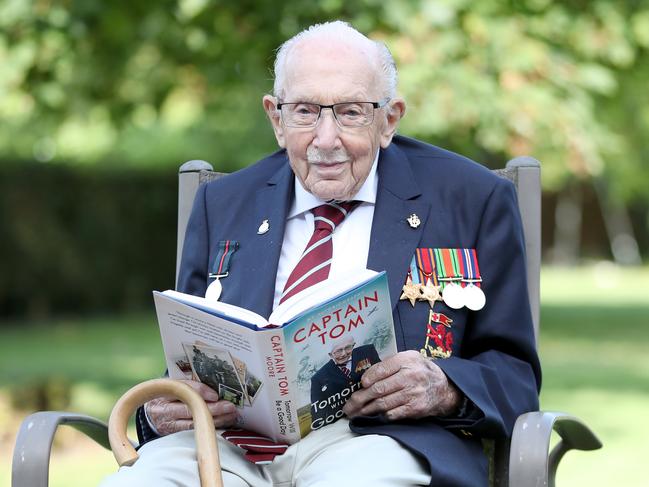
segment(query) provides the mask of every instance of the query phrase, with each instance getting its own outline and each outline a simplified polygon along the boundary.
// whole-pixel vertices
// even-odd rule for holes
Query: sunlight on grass
[[[557,485],[571,485],[640,487],[646,485],[644,465],[649,427],[643,419],[649,410],[649,355],[646,351],[649,340],[649,268],[621,269],[606,263],[591,267],[575,269],[549,268],[542,270],[542,321],[540,347],[544,376],[541,404],[543,409],[568,412],[580,418],[592,429],[604,444],[603,449],[593,452],[569,451],[558,469]]]

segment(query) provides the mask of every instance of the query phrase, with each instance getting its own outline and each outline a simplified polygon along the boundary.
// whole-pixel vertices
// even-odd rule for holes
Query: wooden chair
[[[593,450],[602,447],[601,441],[578,419],[565,413],[540,411],[523,414],[516,422],[511,441],[485,441],[485,448],[490,458],[490,485],[494,487],[519,487],[554,486],[557,467],[564,454],[570,449]],[[23,422],[17,436],[12,465],[12,487],[47,487],[48,482],[50,451],[55,432],[60,425],[68,425],[82,432],[106,448],[112,447],[120,465],[133,463],[137,457],[125,434],[126,421],[135,408],[153,396],[148,386],[138,386],[127,393],[120,401],[109,422],[111,433],[109,442],[109,426],[93,417],[63,412],[38,412],[30,415]],[[519,207],[523,222],[527,254],[528,288],[536,337],[538,341],[540,302],[541,221],[541,208],[540,163],[531,157],[518,157],[508,162],[505,168],[494,171],[500,176],[511,180],[517,188]],[[202,161],[189,161],[181,166],[179,173],[178,236],[176,277],[178,272],[186,228],[194,197],[199,185],[222,176],[214,171],[209,163]],[[208,471],[218,470],[216,452],[203,459],[199,451],[199,459]],[[193,406],[197,414],[208,414],[202,400]],[[559,441],[550,452],[551,435],[554,430],[559,436]],[[219,485],[217,481],[208,478],[202,485]],[[185,393],[175,391],[180,397]],[[120,408],[126,403],[125,409]]]

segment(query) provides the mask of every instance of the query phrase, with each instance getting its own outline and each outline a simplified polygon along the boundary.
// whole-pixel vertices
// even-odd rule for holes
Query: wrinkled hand
[[[343,409],[348,417],[383,414],[390,420],[422,418],[428,416],[446,416],[456,411],[461,401],[461,394],[454,385],[449,382],[446,376],[439,366],[416,351],[405,351],[397,354],[379,363],[375,364],[364,373],[361,380],[363,388],[352,394]]]
[[[190,429],[194,426],[189,408],[182,402],[169,397],[160,397],[147,402],[144,406],[148,417],[157,431],[163,436],[173,433]],[[237,409],[231,402],[220,400],[218,394],[211,388],[201,382],[190,380],[181,380],[190,386],[203,397],[214,420],[216,428],[230,427],[237,421]]]

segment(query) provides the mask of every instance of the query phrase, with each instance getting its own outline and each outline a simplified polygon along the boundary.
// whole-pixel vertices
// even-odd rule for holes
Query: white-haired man
[[[347,417],[316,430],[263,467],[246,461],[240,449],[219,438],[224,479],[226,486],[409,486],[414,485],[465,486],[487,485],[487,465],[480,438],[507,436],[518,414],[538,408],[539,368],[526,289],[523,239],[513,185],[459,155],[394,134],[407,105],[396,94],[396,69],[387,49],[339,21],[311,27],[285,43],[277,53],[274,93],[262,99],[281,150],[251,166],[199,189],[187,232],[179,282],[181,291],[202,295],[210,282],[209,274],[221,241],[238,240],[240,249],[232,256],[228,277],[224,279],[221,299],[266,315],[307,274],[293,278],[316,228],[319,208],[353,201],[327,239],[330,255],[317,266],[319,279],[366,267],[387,271],[399,353],[367,369],[362,378],[363,388],[353,393],[344,408]],[[146,404],[149,423],[140,416],[140,437],[146,442],[134,467],[122,468],[106,485],[198,486],[190,419],[185,406],[161,398]],[[456,300],[438,301],[432,281],[461,278],[485,292],[486,306],[472,312]],[[233,425],[236,409],[203,385],[193,384],[208,402],[218,429]],[[411,293],[424,288],[428,293]]]
[[[355,339],[351,334],[346,334],[336,340],[332,340],[329,355],[330,359],[314,373],[311,379],[310,397],[311,401],[311,427],[315,430],[333,422],[342,416],[344,399],[348,396],[348,392],[356,390],[365,371],[381,360],[375,346],[371,344],[357,346]]]

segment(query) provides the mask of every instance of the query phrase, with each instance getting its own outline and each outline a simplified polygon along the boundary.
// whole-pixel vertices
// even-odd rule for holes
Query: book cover
[[[268,436],[276,441],[293,443],[312,431],[339,419],[346,399],[359,388],[361,374],[375,363],[397,351],[386,274],[372,272],[354,280],[325,281],[303,296],[297,295],[277,314],[270,315],[275,322],[288,317],[288,322],[277,328],[265,328],[268,321],[258,315],[250,319],[249,311],[220,303],[216,304],[178,293],[153,293],[170,378],[200,380],[217,391],[222,399],[230,401],[239,408],[240,426]]]

